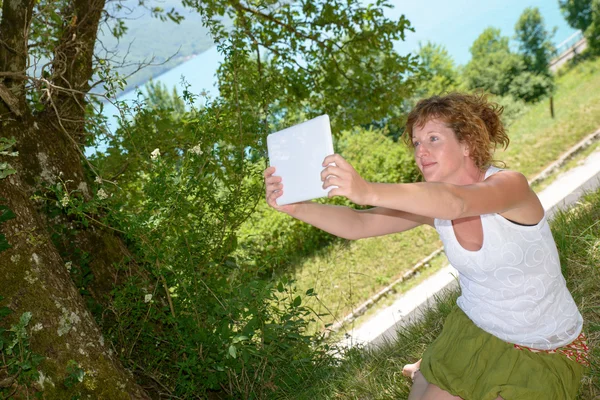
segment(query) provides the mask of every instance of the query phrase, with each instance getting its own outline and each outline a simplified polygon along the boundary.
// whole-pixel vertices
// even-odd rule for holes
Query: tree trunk
[[[16,380],[12,385],[17,394],[43,391],[45,399],[89,398],[102,399],[148,399],[148,395],[134,381],[104,340],[98,325],[86,306],[65,265],[65,261],[54,244],[49,232],[50,221],[32,198],[33,194],[45,186],[63,182],[69,190],[77,190],[88,200],[92,195],[87,182],[80,142],[84,134],[85,95],[89,89],[89,81],[92,75],[92,58],[98,25],[105,0],[76,0],[67,4],[63,34],[58,40],[53,65],[52,86],[48,86],[45,111],[35,116],[27,106],[25,84],[27,80],[28,38],[34,0],[3,1],[0,28],[0,137],[16,138],[17,157],[1,158],[0,162],[8,161],[17,172],[0,181],[0,202],[14,212],[15,218],[1,224],[0,229],[12,247],[0,254],[0,296],[5,297],[0,305],[9,307],[13,312],[3,323],[7,329],[26,312],[31,312],[32,317],[27,329],[30,336],[29,350],[44,357],[38,368],[40,379],[30,387],[20,386]],[[95,259],[90,264],[94,277],[92,294],[98,303],[105,304],[116,280],[111,266],[127,253],[124,245],[109,231],[91,228],[80,233],[76,244],[94,250]],[[85,372],[82,382],[65,383],[71,373],[66,367],[74,362]],[[0,366],[0,381],[5,377],[5,369]]]
[[[87,309],[65,266],[64,261],[53,244],[47,229],[46,218],[40,214],[30,197],[32,188],[26,181],[32,179],[34,175],[51,178],[60,170],[67,176],[82,176],[81,165],[73,164],[68,172],[65,168],[76,155],[69,155],[69,151],[58,152],[66,162],[55,164],[51,154],[57,154],[57,143],[48,144],[54,135],[48,130],[43,136],[36,128],[27,129],[24,121],[10,129],[3,127],[2,134],[15,133],[19,155],[13,165],[18,173],[0,181],[0,196],[5,204],[16,214],[16,218],[3,223],[2,230],[12,247],[0,255],[0,269],[1,273],[0,294],[9,308],[14,311],[12,315],[13,323],[25,312],[32,312],[30,327],[37,326],[31,333],[31,351],[46,358],[39,367],[42,376],[35,389],[44,391],[48,398],[69,398],[75,394],[88,394],[95,398],[118,399],[139,399],[148,398],[134,382],[104,341],[103,337],[94,319]],[[82,384],[67,388],[63,383],[67,375],[67,366],[70,360],[75,361],[86,373]],[[107,284],[110,279],[105,268],[95,272],[99,289],[97,298],[104,298],[113,285]],[[19,137],[16,133],[24,131],[30,133]],[[108,233],[96,232],[100,238]],[[113,243],[119,243],[113,239],[107,239]],[[103,267],[107,265],[95,263]]]

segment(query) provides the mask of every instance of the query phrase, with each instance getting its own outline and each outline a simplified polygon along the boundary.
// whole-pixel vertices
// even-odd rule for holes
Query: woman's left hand
[[[356,204],[361,205],[368,205],[371,193],[371,185],[360,176],[356,171],[343,157],[338,154],[333,154],[325,158],[323,162],[324,169],[321,173],[321,179],[323,182],[323,188],[326,189],[329,187],[334,186],[328,193],[328,197],[339,196],[344,196]]]

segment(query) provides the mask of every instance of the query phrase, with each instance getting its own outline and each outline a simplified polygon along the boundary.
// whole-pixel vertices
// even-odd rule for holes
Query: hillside
[[[115,10],[115,3],[109,3],[106,10],[110,15],[122,18],[127,30],[124,36],[118,40],[110,33],[115,26],[115,20],[100,26],[99,39],[102,44],[97,47],[96,52],[101,56],[105,54],[107,50],[117,54],[114,59],[115,64],[123,60],[126,66],[117,69],[121,75],[129,75],[137,68],[137,64],[143,62],[147,63],[154,59],[151,66],[145,68],[131,76],[127,81],[126,91],[130,90],[146,81],[163,73],[211,47],[213,43],[197,12],[183,7],[180,0],[164,0],[159,3],[151,4],[152,7],[159,6],[166,11],[175,10],[185,18],[178,24],[170,20],[162,21],[158,18],[152,16],[151,10],[137,6],[138,0],[124,0],[122,10]]]

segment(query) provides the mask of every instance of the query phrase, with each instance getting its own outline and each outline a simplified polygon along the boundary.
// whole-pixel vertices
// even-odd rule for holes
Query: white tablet
[[[283,195],[277,199],[277,205],[283,205],[325,197],[331,188],[323,189],[320,175],[323,169],[322,163],[325,157],[334,153],[330,124],[329,115],[322,115],[311,120],[271,134],[267,136],[267,145],[270,165],[276,167],[275,176],[282,176]]]

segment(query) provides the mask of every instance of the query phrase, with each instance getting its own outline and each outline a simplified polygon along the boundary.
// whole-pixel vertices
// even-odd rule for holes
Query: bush
[[[541,75],[525,71],[515,76],[511,82],[509,88],[508,93],[517,99],[520,99],[526,102],[532,103],[538,101],[552,93],[554,86],[553,80],[549,76]]]

